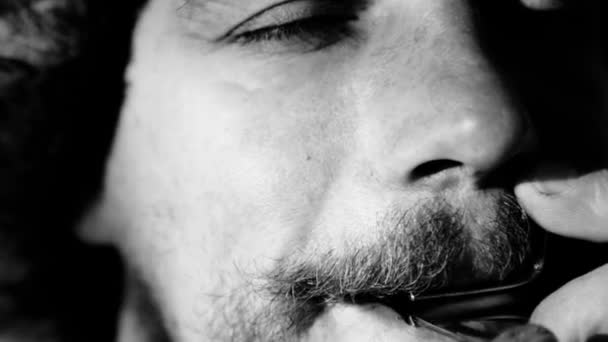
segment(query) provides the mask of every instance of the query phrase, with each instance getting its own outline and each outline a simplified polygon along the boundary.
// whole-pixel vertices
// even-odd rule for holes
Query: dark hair
[[[123,74],[129,56],[131,33],[138,9],[143,1],[110,2],[78,0],[61,1],[3,0],[0,4],[0,20],[8,29],[7,34],[0,33],[0,337],[15,336],[20,340],[51,341],[107,341],[113,338],[116,309],[120,300],[121,282],[121,266],[113,251],[84,246],[75,236],[73,228],[85,209],[99,192],[105,159],[108,153],[124,91]]]

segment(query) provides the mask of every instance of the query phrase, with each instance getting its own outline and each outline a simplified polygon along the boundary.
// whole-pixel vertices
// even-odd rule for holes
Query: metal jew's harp
[[[451,338],[456,341],[465,341],[474,342],[491,340],[507,329],[527,323],[529,316],[544,294],[543,289],[538,286],[537,278],[541,275],[545,265],[546,235],[542,230],[538,229],[532,238],[531,245],[532,249],[527,260],[513,276],[507,280],[490,286],[475,288],[465,288],[455,291],[430,293],[419,295],[410,294],[398,300],[397,305],[392,305],[413,326],[428,329]]]

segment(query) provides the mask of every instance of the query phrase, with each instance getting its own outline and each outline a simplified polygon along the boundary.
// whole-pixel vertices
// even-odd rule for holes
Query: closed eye
[[[242,46],[257,45],[265,50],[278,51],[315,51],[335,44],[347,38],[355,36],[356,32],[353,23],[357,21],[360,7],[353,6],[353,1],[339,0],[289,0],[274,5],[263,10],[245,20],[232,29],[219,40],[232,44],[238,44]]]

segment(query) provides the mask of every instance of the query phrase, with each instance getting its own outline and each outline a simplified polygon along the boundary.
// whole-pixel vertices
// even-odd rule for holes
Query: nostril
[[[439,159],[426,162],[420,165],[413,169],[410,175],[410,181],[418,180],[441,172],[448,169],[453,168],[459,167],[463,165],[463,163],[452,160],[446,159]]]

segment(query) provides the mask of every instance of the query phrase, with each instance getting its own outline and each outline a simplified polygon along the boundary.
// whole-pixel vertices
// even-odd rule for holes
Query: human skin
[[[605,169],[581,175],[570,175],[566,180],[546,180],[548,174],[538,176],[545,179],[520,183],[516,189],[517,194],[529,213],[548,230],[560,235],[598,242],[608,242],[608,175]],[[605,290],[605,285],[608,280],[608,266],[603,266],[570,282],[541,302],[531,317],[531,321],[547,327],[554,332],[560,341],[585,341],[591,336],[608,333],[608,297]],[[562,166],[561,173],[568,169]]]
[[[356,34],[352,36],[282,36],[264,40],[218,39],[231,32],[228,38],[309,15],[315,2],[300,0],[269,9],[279,2],[222,0],[184,3],[152,0],[141,14],[134,38],[133,56],[127,76],[129,86],[108,168],[103,195],[82,226],[83,233],[88,239],[113,244],[121,251],[129,269],[126,299],[121,321],[121,341],[150,341],[138,302],[143,289],[152,297],[170,337],[176,341],[227,340],[256,340],[244,327],[269,304],[269,298],[254,289],[264,285],[263,274],[276,268],[280,260],[296,255],[314,260],[328,250],[338,255],[349,253],[346,245],[371,243],[384,233],[377,221],[393,208],[416,208],[421,201],[436,198],[464,211],[469,229],[479,229],[493,221],[500,194],[513,192],[513,182],[502,179],[485,187],[516,158],[533,156],[535,161],[557,154],[545,147],[562,148],[542,140],[551,138],[537,132],[546,118],[526,112],[509,84],[475,32],[472,4],[466,1],[371,0],[366,8],[342,7],[356,13]],[[411,328],[388,308],[338,303],[324,311],[306,332],[288,337],[294,340],[334,341],[376,338],[383,341],[438,340],[437,336]],[[270,10],[232,31],[235,26],[262,9]]]

